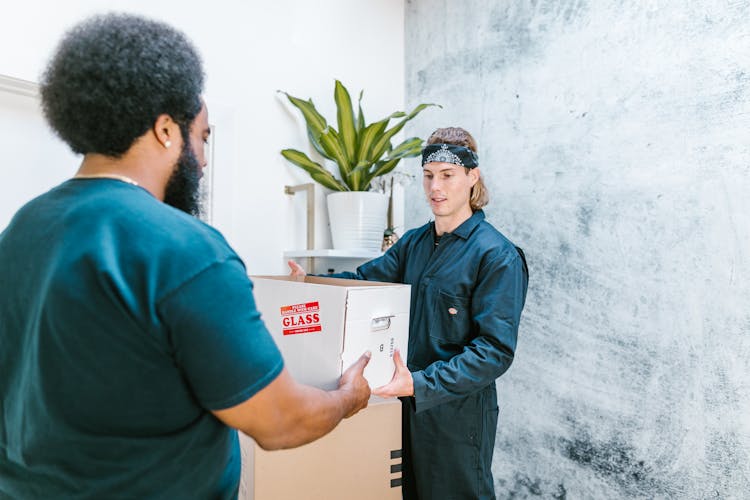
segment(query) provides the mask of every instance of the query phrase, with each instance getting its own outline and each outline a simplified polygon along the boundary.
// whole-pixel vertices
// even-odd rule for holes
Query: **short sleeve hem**
[[[210,411],[221,410],[230,408],[246,401],[255,395],[275,380],[282,371],[284,367],[283,358],[263,377],[251,385],[230,397],[214,401],[203,401],[203,405]]]

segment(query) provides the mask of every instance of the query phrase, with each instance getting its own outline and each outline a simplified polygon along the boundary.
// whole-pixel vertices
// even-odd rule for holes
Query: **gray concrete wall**
[[[750,1],[487,1],[409,0],[406,7],[406,63],[407,103],[439,102],[444,109],[424,112],[408,132],[424,136],[437,126],[461,125],[473,132],[479,141],[481,166],[493,198],[486,211],[491,222],[528,252],[531,280],[515,364],[499,381],[501,413],[493,469],[499,498],[749,498],[750,481]],[[418,226],[430,218],[418,180],[407,188],[407,227]]]

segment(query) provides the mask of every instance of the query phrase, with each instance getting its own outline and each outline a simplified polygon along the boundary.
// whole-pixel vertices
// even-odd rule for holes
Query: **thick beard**
[[[165,191],[164,202],[169,205],[193,216],[200,216],[202,211],[200,196],[200,165],[191,148],[188,141],[184,141],[180,156],[177,161],[172,174],[169,179]]]

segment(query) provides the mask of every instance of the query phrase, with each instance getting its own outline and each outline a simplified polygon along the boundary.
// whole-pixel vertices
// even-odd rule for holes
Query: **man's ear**
[[[471,177],[472,181],[472,187],[477,183],[480,177],[480,174],[479,167],[474,167],[476,168],[469,169],[469,176]]]
[[[167,114],[162,114],[157,117],[153,127],[153,132],[157,141],[165,148],[168,149],[174,146],[177,147],[181,137],[179,125]]]

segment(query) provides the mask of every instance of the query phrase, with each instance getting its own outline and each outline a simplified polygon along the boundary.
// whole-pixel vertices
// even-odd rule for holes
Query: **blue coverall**
[[[414,380],[414,397],[403,398],[404,499],[458,500],[495,498],[491,466],[498,416],[495,380],[507,370],[513,360],[520,317],[525,301],[529,274],[522,252],[486,221],[482,210],[478,210],[451,233],[444,233],[436,246],[434,240],[434,222],[409,231],[382,256],[359,267],[356,273],[341,273],[347,277],[375,281],[407,283],[411,285],[411,307],[407,365]]]

